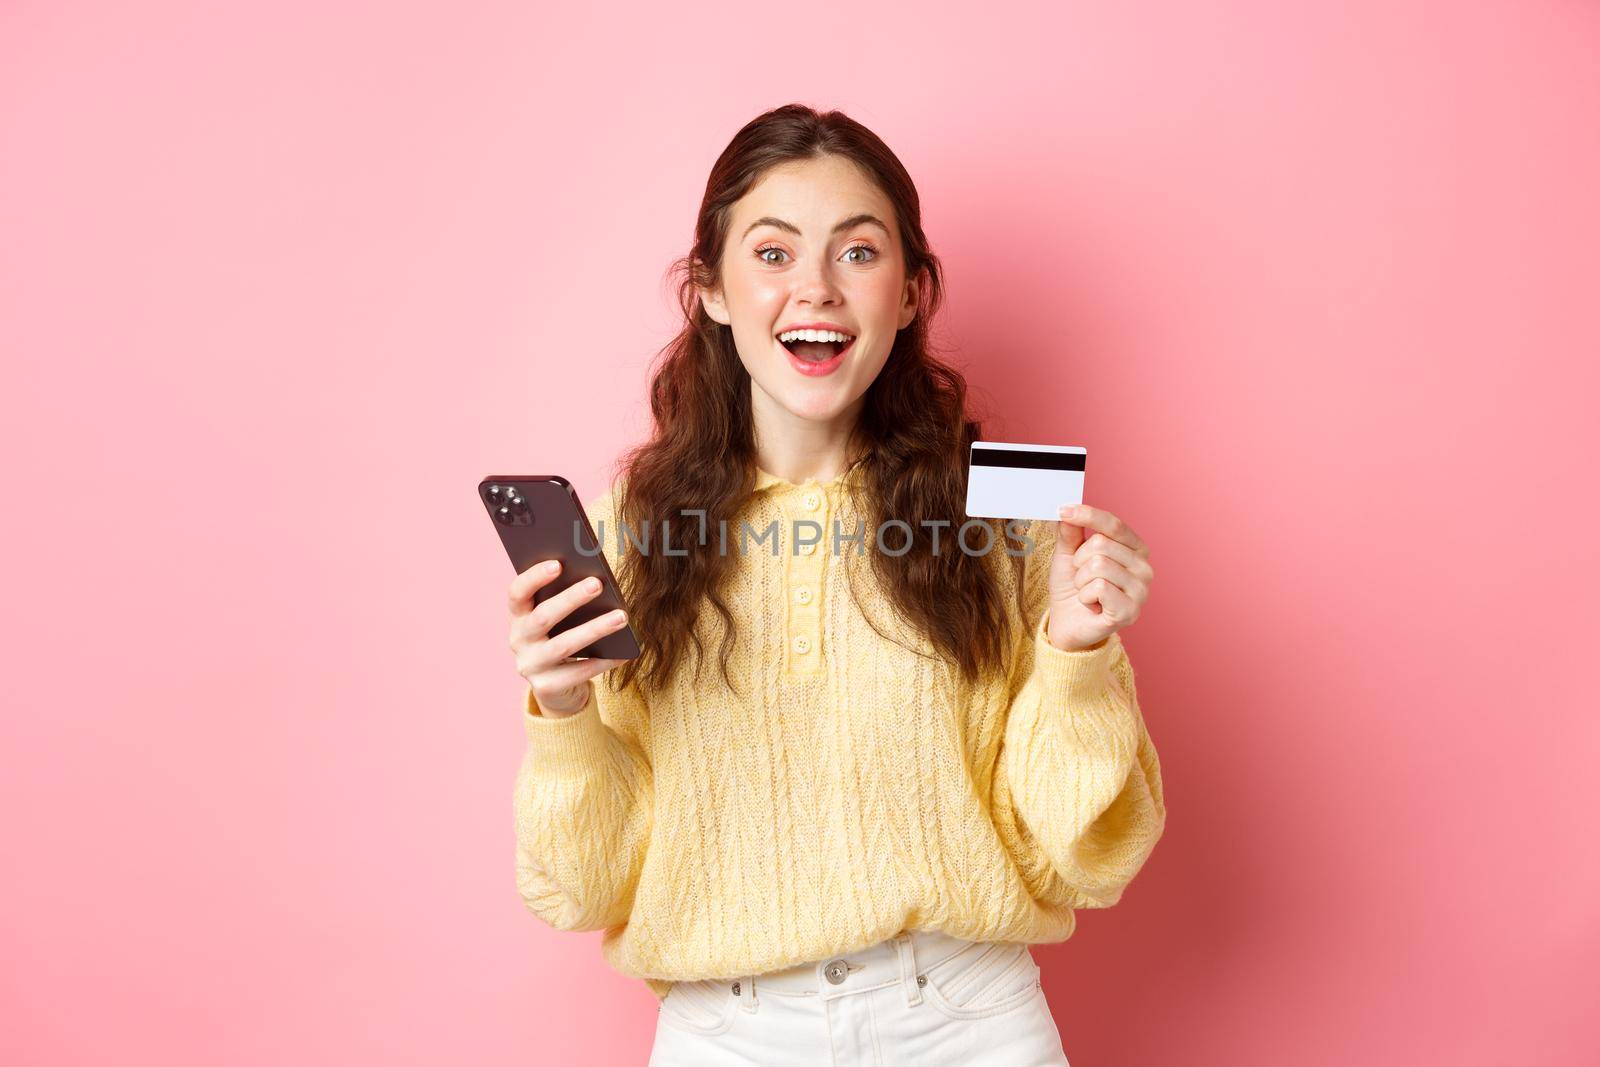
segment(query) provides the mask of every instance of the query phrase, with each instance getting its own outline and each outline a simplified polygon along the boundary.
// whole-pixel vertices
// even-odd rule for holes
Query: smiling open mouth
[[[795,357],[809,363],[824,363],[842,354],[852,346],[855,339],[853,335],[827,330],[797,330],[778,334],[778,341]]]

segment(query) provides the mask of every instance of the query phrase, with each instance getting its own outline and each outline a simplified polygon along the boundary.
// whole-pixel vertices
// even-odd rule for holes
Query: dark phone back
[[[560,559],[563,568],[555,579],[534,593],[535,606],[587,577],[598,577],[603,584],[600,593],[579,606],[552,627],[551,635],[559,634],[618,608],[626,609],[620,590],[572,486],[559,475],[534,476],[494,476],[481,480],[477,495],[491,518],[517,574],[547,559]],[[642,654],[630,620],[624,628],[605,635],[574,653],[574,657],[632,659]],[[608,529],[605,534],[614,541],[617,533]]]

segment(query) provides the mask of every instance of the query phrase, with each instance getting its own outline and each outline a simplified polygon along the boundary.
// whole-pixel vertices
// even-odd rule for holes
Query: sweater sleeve
[[[1093,648],[1066,652],[1048,643],[1048,571],[1058,529],[1054,521],[1035,521],[1029,535],[1035,543],[1024,572],[1026,625],[1009,673],[1004,727],[993,781],[995,822],[1031,888],[1042,899],[1078,909],[1114,906],[1150,855],[1165,828],[1165,808],[1159,761],[1139,709],[1132,668],[1118,632]]]
[[[527,744],[514,783],[517,889],[527,909],[559,930],[594,930],[622,924],[628,917],[649,841],[653,817],[653,776],[648,754],[648,718],[645,702],[636,682],[617,690],[606,673],[590,682],[588,701],[580,711],[567,716],[546,716],[538,706],[531,689],[525,691],[520,712]],[[609,562],[615,541],[607,494],[588,512]]]

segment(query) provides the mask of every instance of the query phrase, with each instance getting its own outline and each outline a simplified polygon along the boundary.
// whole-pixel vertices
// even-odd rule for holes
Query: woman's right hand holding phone
[[[606,658],[570,659],[576,652],[626,625],[626,614],[619,609],[553,636],[548,632],[578,607],[600,593],[601,581],[592,577],[576,583],[534,607],[534,593],[556,579],[561,569],[559,560],[545,560],[518,574],[509,587],[509,608],[511,616],[510,647],[516,658],[518,673],[526,680],[541,711],[552,718],[580,712],[587,704],[592,677],[626,661]]]

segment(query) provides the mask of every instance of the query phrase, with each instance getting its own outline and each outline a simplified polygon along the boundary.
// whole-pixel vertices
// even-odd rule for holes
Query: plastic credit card
[[[983,517],[1058,520],[1061,505],[1082,503],[1087,448],[1071,446],[975,441],[971,446],[965,511],[969,517]]]

